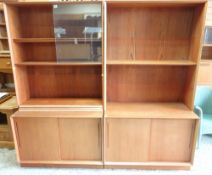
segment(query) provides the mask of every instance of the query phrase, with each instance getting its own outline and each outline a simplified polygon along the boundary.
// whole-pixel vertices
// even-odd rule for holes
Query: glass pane
[[[54,24],[54,30],[56,41],[57,62],[58,61],[96,61],[100,62],[102,55],[102,34],[101,3],[94,3],[92,4],[59,4],[53,6]]]

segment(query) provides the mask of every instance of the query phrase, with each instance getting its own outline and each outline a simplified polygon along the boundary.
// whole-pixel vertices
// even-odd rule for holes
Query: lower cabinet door
[[[58,160],[60,159],[59,154],[59,147],[58,126],[58,122],[56,118],[34,117],[13,117],[14,123],[15,132],[18,146],[18,147],[20,159],[22,161],[33,161],[40,160],[38,161]]]
[[[98,161],[102,160],[101,150],[102,146],[101,125],[101,119],[99,118],[63,118],[59,119],[59,133],[60,137],[61,159],[64,160],[70,160],[84,161],[82,160]]]
[[[193,148],[194,131],[195,129],[196,120],[180,119],[153,119],[152,122],[150,149],[150,160],[153,161],[161,161],[186,162],[190,162],[191,160],[191,152]]]
[[[106,162],[138,162],[147,161],[148,159],[149,150],[150,134],[150,129],[151,120],[149,119],[134,119],[108,118],[106,119],[105,146],[105,158]]]

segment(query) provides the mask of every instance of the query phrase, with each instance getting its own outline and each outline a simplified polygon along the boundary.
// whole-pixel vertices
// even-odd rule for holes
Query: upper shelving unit
[[[200,45],[202,38],[204,11],[204,3],[198,4],[204,1],[171,1],[173,2],[159,1],[135,1],[131,2],[121,1],[108,1],[107,6],[107,84],[107,107],[109,118],[115,113],[122,110],[131,113],[131,107],[139,112],[139,108],[145,111],[145,107],[156,112],[160,113],[160,108],[165,110],[174,109],[172,112],[180,112],[193,110],[193,103],[194,91],[190,88],[195,86],[195,78],[197,69],[197,65],[199,61]],[[116,108],[116,104],[121,107]],[[136,108],[133,104],[138,104]],[[140,116],[143,116],[140,110]]]
[[[32,5],[27,3],[12,3],[7,4],[8,22],[13,53],[13,60],[15,68],[17,92],[18,103],[22,107],[32,106],[37,107],[45,106],[46,107],[59,107],[64,106],[69,107],[73,106],[90,107],[95,107],[102,108],[102,67],[103,63],[102,58],[102,6],[101,2],[75,3],[59,3],[36,3]]]

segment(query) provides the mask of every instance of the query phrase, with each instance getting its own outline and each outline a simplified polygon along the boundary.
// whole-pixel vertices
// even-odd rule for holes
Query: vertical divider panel
[[[102,153],[103,167],[105,163],[105,159],[106,151],[105,153],[106,141],[106,128],[105,123],[106,125],[106,120],[107,102],[107,5],[106,1],[104,1],[102,2],[103,20],[102,19],[103,24],[103,56],[104,54],[103,59],[103,111],[102,128]]]

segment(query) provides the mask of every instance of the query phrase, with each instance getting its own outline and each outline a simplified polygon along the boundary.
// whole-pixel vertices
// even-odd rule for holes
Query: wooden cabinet
[[[17,91],[17,95],[20,111],[14,115],[14,122],[18,116],[22,116],[21,120],[14,123],[14,134],[17,138],[16,148],[20,153],[20,163],[23,164],[24,158],[33,155],[27,150],[22,149],[22,144],[30,145],[30,138],[37,137],[36,145],[49,144],[44,148],[40,148],[40,153],[36,155],[37,161],[24,162],[27,165],[65,165],[79,167],[106,167],[133,168],[189,169],[192,164],[195,147],[198,118],[193,112],[197,70],[200,58],[201,44],[203,36],[205,12],[206,12],[206,0],[185,1],[167,0],[158,1],[152,0],[127,1],[109,0],[111,1],[85,2],[32,2],[7,2],[5,6],[9,41],[11,48]],[[50,157],[48,163],[40,154],[44,151],[51,153],[56,157]],[[52,144],[47,141],[49,136],[54,138],[50,141],[55,142],[54,148],[48,149]],[[36,128],[40,130],[35,137]],[[31,131],[24,134],[24,129]]]
[[[73,118],[62,118],[64,119],[59,119],[59,129],[60,137],[61,159],[64,160],[85,160],[96,161],[100,161],[102,160],[102,156],[101,152],[102,148],[102,132],[102,128],[101,119],[93,119],[91,118],[87,119],[81,118],[83,119]]]
[[[17,142],[19,149],[20,160],[23,161],[30,161],[41,160],[45,161],[54,160],[58,160],[60,159],[59,146],[58,123],[56,118],[46,118],[46,116],[40,116],[39,118],[31,117],[22,117],[18,116],[14,117],[14,128],[16,132],[16,136]]]
[[[60,112],[32,111],[17,111],[12,118],[12,123],[16,145],[18,152],[18,159],[22,165],[31,164],[47,164],[64,165],[68,164],[73,166],[77,166],[81,165],[87,167],[101,167],[102,165],[102,112],[80,111],[66,111],[60,110]]]

